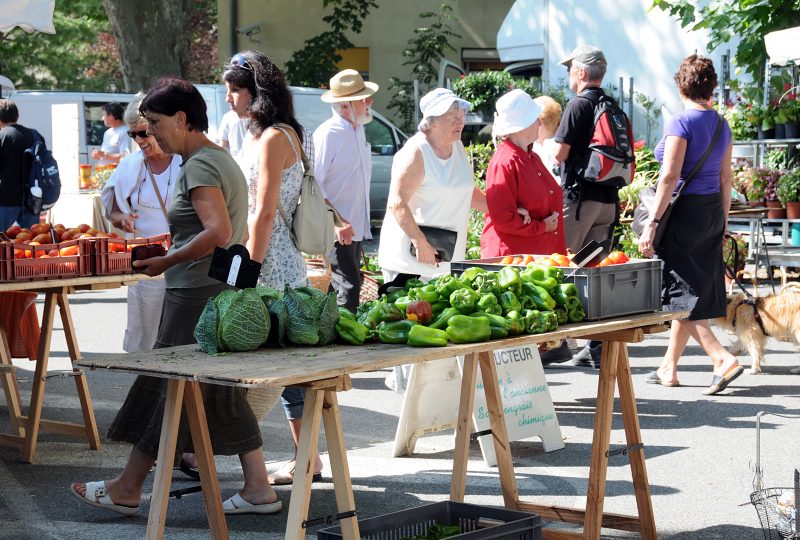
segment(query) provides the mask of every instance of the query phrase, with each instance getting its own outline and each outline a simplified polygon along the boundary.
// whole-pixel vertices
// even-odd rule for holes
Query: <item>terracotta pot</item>
[[[762,207],[764,206],[764,202],[762,201],[747,201],[746,204],[753,207]]]
[[[786,219],[800,219],[800,202],[786,202],[786,214],[787,212]]]
[[[767,208],[769,208],[767,215],[769,219],[786,219],[786,210],[780,201],[766,201],[765,203]]]

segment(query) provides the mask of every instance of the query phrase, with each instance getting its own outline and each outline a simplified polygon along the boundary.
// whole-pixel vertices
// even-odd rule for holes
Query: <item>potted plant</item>
[[[800,168],[795,168],[782,175],[778,183],[777,191],[777,196],[779,201],[785,204],[787,212],[787,219],[800,219]]]
[[[800,102],[796,93],[790,93],[785,96],[784,109],[784,113],[787,120],[786,127],[786,138],[792,139],[796,138],[800,138]]]
[[[771,219],[786,219],[786,211],[782,203],[778,200],[777,193],[778,183],[784,171],[768,168],[758,169],[758,173],[764,180],[765,187],[764,194],[764,199],[767,207],[769,208],[767,217]]]
[[[492,121],[496,100],[505,93],[517,87],[517,82],[510,73],[502,71],[488,71],[474,72],[453,81],[452,90],[460,97],[472,103],[473,111],[481,113],[484,121]],[[530,93],[534,90],[531,85],[521,84],[523,90]]]
[[[749,204],[752,206],[761,206],[764,200],[766,188],[766,183],[763,175],[759,173],[759,169],[745,169],[743,182],[745,187],[745,195]]]
[[[754,139],[757,134],[757,130],[754,124],[750,119],[748,113],[748,107],[739,103],[735,105],[727,107],[724,113],[724,116],[728,123],[735,141],[745,141]]]

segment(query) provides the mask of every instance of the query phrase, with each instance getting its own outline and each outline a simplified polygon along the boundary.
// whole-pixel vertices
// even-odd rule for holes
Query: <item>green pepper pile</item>
[[[421,347],[444,346],[448,343],[470,343],[503,338],[510,335],[543,333],[555,330],[562,324],[581,322],[585,317],[585,311],[574,284],[564,282],[564,274],[561,268],[531,264],[523,270],[509,266],[497,272],[490,272],[478,267],[468,268],[460,276],[446,275],[424,283],[418,279],[411,279],[402,287],[392,287],[380,299],[362,304],[354,315],[341,308],[336,330],[342,342],[357,345],[374,338],[383,343],[402,344]],[[431,320],[418,320],[417,314],[419,302],[430,304]]]

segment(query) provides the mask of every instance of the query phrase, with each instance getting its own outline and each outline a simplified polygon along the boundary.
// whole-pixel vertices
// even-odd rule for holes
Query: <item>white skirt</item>
[[[156,340],[160,321],[163,302],[165,294],[165,280],[161,278],[141,281],[128,286],[127,303],[127,326],[124,337],[123,350],[127,352],[134,352],[148,350],[152,350]]]

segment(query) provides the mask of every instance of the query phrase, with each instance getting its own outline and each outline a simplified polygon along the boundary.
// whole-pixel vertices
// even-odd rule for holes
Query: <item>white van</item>
[[[101,119],[103,105],[109,102],[116,101],[127,107],[134,94],[111,93],[44,91],[14,91],[9,98],[15,102],[20,112],[19,124],[39,130],[58,162],[62,180],[62,193],[78,193],[79,165],[93,163],[90,157],[93,150],[101,145],[103,135],[106,129]],[[371,219],[382,220],[386,207],[392,158],[407,139],[405,134],[379,113],[374,113],[374,121],[365,126],[366,137],[372,149]],[[330,106],[319,99],[324,90],[291,86],[297,119],[310,134],[333,113]],[[215,142],[222,117],[231,107],[225,102],[226,92],[225,86],[220,84],[198,84],[197,87],[206,102],[209,125],[208,135]]]

